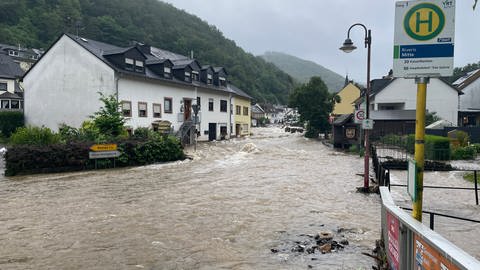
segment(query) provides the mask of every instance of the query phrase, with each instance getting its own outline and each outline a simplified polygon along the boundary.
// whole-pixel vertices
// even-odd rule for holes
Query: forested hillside
[[[272,63],[285,72],[290,75],[295,79],[302,83],[307,83],[311,77],[317,76],[321,77],[325,84],[327,85],[329,92],[337,92],[343,88],[345,82],[345,78],[338,74],[322,66],[311,61],[304,60],[294,56],[283,53],[277,52],[268,52],[261,56],[261,57],[267,61]]]
[[[0,43],[47,49],[62,32],[73,33],[85,37],[121,46],[128,46],[130,42],[137,41],[189,56],[192,50],[195,57],[200,63],[226,67],[230,75],[231,82],[251,95],[258,100],[285,104],[290,90],[293,88],[293,79],[274,65],[248,53],[236,45],[234,41],[225,38],[221,32],[214,26],[209,25],[197,17],[177,9],[169,4],[154,0],[1,0],[0,5]]]

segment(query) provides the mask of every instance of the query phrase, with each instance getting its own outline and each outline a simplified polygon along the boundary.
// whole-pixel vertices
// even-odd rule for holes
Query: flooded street
[[[362,186],[362,178],[354,174],[362,172],[363,158],[336,152],[317,141],[307,140],[299,134],[288,134],[277,128],[256,129],[253,137],[223,142],[199,144],[196,152],[187,149],[193,159],[174,163],[132,168],[6,178],[0,175],[0,269],[308,269],[309,265],[314,269],[370,269],[375,260],[360,253],[370,252],[380,235],[380,200],[378,195],[364,195],[355,192],[357,186]],[[270,249],[279,247],[303,234],[313,234],[329,230],[348,240],[350,244],[343,250],[328,254],[272,253]]]

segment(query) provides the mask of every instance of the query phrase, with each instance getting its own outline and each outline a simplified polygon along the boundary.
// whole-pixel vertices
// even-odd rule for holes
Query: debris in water
[[[240,151],[242,152],[251,153],[257,151],[258,151],[258,149],[256,145],[252,143],[248,143],[244,145]]]
[[[273,253],[279,253],[283,254],[288,253],[293,253],[297,254],[301,253],[310,255],[313,254],[323,254],[340,251],[344,249],[349,243],[347,239],[343,238],[345,236],[341,235],[342,239],[338,241],[340,242],[334,240],[334,236],[333,232],[329,231],[322,231],[314,235],[312,234],[300,234],[296,236],[294,240],[290,240],[285,244],[278,248],[272,248],[269,250]],[[317,259],[312,258],[313,261]]]

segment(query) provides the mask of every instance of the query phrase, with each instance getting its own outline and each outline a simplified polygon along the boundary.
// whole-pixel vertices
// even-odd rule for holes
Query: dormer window
[[[13,50],[9,50],[9,55],[12,56],[19,56],[19,53],[18,52]]]
[[[210,74],[208,74],[207,77],[207,84],[212,84],[213,80],[213,76]]]
[[[192,80],[195,81],[199,81],[199,72],[197,71],[192,71]]]
[[[186,71],[184,73],[185,77],[185,81],[190,82],[191,82],[191,73]]]
[[[219,80],[220,86],[226,86],[226,78],[224,77],[219,77]]]
[[[130,58],[125,58],[125,69],[128,70],[133,71],[134,69],[134,60]]]
[[[167,78],[171,78],[172,74],[171,76],[171,68],[169,67],[164,67],[164,77]]]
[[[138,72],[143,72],[144,70],[144,63],[145,62],[141,61],[136,60],[135,63],[135,71]]]

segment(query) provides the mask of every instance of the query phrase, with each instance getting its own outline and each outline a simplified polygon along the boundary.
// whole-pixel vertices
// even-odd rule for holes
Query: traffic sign
[[[432,77],[451,76],[453,72],[454,38],[455,0],[419,0],[415,1],[396,1],[395,16],[394,50],[393,77],[415,78],[416,77]]]
[[[365,129],[372,130],[374,125],[374,121],[371,119],[364,119],[362,123],[362,128]]]
[[[101,151],[99,152],[89,152],[89,159],[93,159],[108,158],[113,158],[118,157],[122,154],[118,151]]]
[[[358,109],[360,110],[355,110],[354,115],[354,122],[357,124],[361,124],[365,118],[365,111],[362,109]]]
[[[409,159],[408,161],[408,165],[407,184],[407,190],[413,202],[415,202],[417,197],[417,165],[415,160]]]
[[[91,150],[95,152],[104,151],[113,151],[117,150],[117,144],[95,144],[90,147],[90,151]]]

